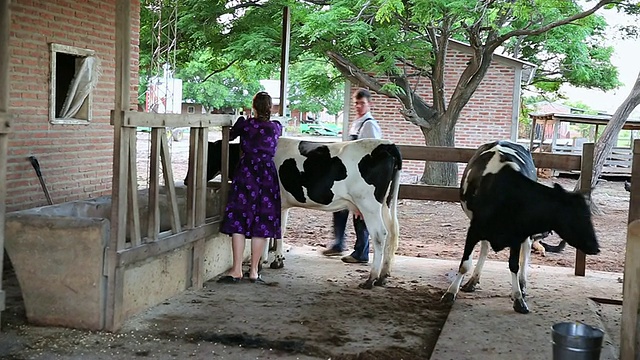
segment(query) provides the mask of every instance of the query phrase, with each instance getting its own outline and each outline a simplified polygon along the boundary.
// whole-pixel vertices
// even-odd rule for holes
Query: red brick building
[[[10,27],[10,108],[15,116],[9,142],[7,178],[7,211],[13,211],[47,204],[42,188],[28,158],[34,155],[38,160],[53,202],[57,203],[110,194],[111,190],[114,128],[110,125],[110,111],[114,108],[115,54],[115,0],[47,0],[43,1],[15,0],[10,3],[11,14]],[[91,56],[99,61],[97,84],[76,115],[66,119],[59,119],[59,112],[69,87],[70,78],[80,67],[80,60]],[[131,10],[133,26],[132,73],[137,74],[139,11],[139,2],[133,1]],[[136,104],[138,77],[131,80],[131,103]]]
[[[456,125],[455,143],[456,147],[476,147],[485,142],[501,139],[510,139],[515,141],[517,137],[521,82],[531,72],[525,71],[525,67],[531,70],[533,66],[523,61],[495,54],[491,66],[479,87],[463,110]],[[372,114],[378,121],[386,138],[403,145],[425,145],[425,140],[419,128],[404,119],[400,114],[401,106],[398,100],[375,94],[372,100]],[[446,99],[448,100],[454,91],[456,84],[470,57],[470,48],[461,42],[450,41],[445,67],[445,85]],[[409,161],[404,168],[406,172],[420,177],[424,168],[423,162]],[[427,102],[431,103],[431,85],[428,79],[422,79],[418,91]],[[354,109],[350,108],[349,121],[353,121],[355,117]],[[351,91],[356,88],[352,84]]]

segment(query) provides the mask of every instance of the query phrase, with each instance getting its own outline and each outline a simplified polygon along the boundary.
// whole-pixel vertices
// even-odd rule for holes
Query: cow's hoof
[[[531,311],[528,308],[527,304],[525,303],[524,299],[515,299],[513,303],[513,307],[516,312],[522,314],[527,314]]]
[[[363,289],[372,289],[375,281],[375,279],[369,279],[363,283],[359,284],[359,287]]]
[[[273,269],[282,269],[284,266],[284,261],[282,260],[276,259],[270,264],[270,268]]]
[[[385,285],[387,281],[387,277],[383,277],[376,279],[373,284],[375,286],[383,286]]]
[[[477,281],[472,281],[470,280],[460,288],[461,291],[466,292],[474,292],[478,283]]]
[[[440,301],[443,303],[449,304],[453,304],[455,301],[456,295],[452,293],[448,293],[447,291],[442,297]]]

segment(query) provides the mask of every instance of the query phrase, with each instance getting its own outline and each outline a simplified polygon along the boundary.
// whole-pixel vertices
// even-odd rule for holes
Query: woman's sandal
[[[262,278],[259,274],[258,277],[255,279],[253,279],[249,278],[250,282],[257,284],[264,285],[270,285],[270,283],[268,283],[262,279]]]
[[[238,283],[243,279],[240,277],[236,278],[232,276],[228,275],[226,275],[217,280],[218,283],[231,283],[233,284]]]

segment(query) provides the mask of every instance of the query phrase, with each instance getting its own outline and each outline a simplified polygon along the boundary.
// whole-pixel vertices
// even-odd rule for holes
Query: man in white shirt
[[[365,89],[357,89],[352,96],[357,118],[353,123],[349,131],[349,139],[353,140],[367,138],[381,138],[382,134],[378,122],[374,120],[370,112],[371,93]],[[353,252],[349,255],[342,257],[342,261],[348,263],[367,263],[369,254],[369,235],[364,221],[361,216],[353,215],[354,228],[356,233],[356,241]],[[349,210],[343,210],[333,213],[334,243],[327,249],[323,251],[323,255],[328,256],[334,256],[341,255],[345,249],[344,244],[344,237],[349,214]]]

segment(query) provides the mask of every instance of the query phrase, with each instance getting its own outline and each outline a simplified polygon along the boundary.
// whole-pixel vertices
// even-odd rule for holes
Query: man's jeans
[[[351,256],[356,259],[362,261],[368,261],[369,251],[369,235],[364,220],[357,218],[353,216],[354,227],[356,234],[356,242]],[[341,251],[344,249],[346,224],[349,216],[349,210],[343,210],[333,213],[334,243],[332,246],[333,249]]]

